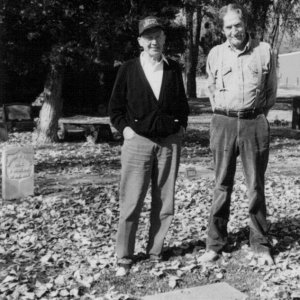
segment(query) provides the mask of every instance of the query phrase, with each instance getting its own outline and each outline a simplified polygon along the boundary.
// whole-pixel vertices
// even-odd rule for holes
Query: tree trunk
[[[271,4],[273,3],[270,1],[266,2],[265,2],[263,7],[262,18],[261,31],[260,40],[263,41],[264,39],[265,33],[266,35],[267,25],[268,14]]]
[[[6,73],[4,68],[3,59],[3,51],[4,49],[2,39],[3,34],[4,30],[3,25],[4,27],[4,23],[2,19],[2,17],[0,14],[0,103],[1,107],[6,101],[5,100],[5,88],[6,78]]]
[[[61,96],[63,79],[63,72],[61,68],[57,68],[53,65],[48,76],[44,89],[44,102],[41,109],[40,113],[39,124],[38,123],[36,142],[40,144],[52,143],[58,141],[57,130],[58,132],[58,121],[61,114],[63,105]]]
[[[280,25],[280,29],[277,35],[277,37],[274,45],[273,46],[273,47],[278,55],[279,51],[283,39],[288,26],[289,14],[293,9],[293,7],[294,1],[290,1],[287,6],[285,11],[282,14],[282,21]]]
[[[292,0],[286,4],[285,5],[278,2],[273,3],[273,15],[272,17],[273,21],[273,25],[267,40],[276,53],[277,51],[278,53],[285,31],[286,31],[289,15],[293,8],[294,2],[293,0]]]
[[[201,7],[199,6],[195,7],[190,5],[185,8],[186,19],[187,33],[187,40],[186,63],[186,92],[188,98],[197,98],[197,93],[196,78],[198,61],[199,43],[201,24],[202,20],[201,13]],[[194,14],[196,11],[196,23],[194,26]]]

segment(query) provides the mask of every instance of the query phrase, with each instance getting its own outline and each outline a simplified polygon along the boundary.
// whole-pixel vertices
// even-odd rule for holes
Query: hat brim
[[[152,30],[156,28],[157,29],[164,30],[163,26],[159,25],[155,24],[157,25],[150,26],[146,28],[138,34],[140,35],[138,36],[141,36],[147,32],[148,31]]]

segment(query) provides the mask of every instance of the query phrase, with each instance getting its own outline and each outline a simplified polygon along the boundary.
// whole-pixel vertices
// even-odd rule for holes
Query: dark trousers
[[[210,131],[211,136],[210,145],[213,155],[215,170],[215,186],[208,228],[207,248],[220,253],[227,243],[227,225],[230,213],[230,202],[236,168],[236,160],[238,155],[240,155],[247,187],[248,191],[250,224],[250,244],[254,251],[264,250],[268,245],[268,241],[266,235],[267,230],[266,213],[266,206],[264,188],[264,177],[268,162],[269,152],[269,142],[270,130],[268,121],[264,115],[260,114],[255,119],[242,119],[218,115],[213,115]]]

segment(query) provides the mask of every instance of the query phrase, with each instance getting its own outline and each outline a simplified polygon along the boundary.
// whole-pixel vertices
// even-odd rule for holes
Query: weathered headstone
[[[188,179],[195,179],[197,176],[197,172],[196,168],[192,167],[187,167],[186,170],[186,175]]]
[[[160,294],[156,294],[151,296],[146,296],[141,299],[146,300],[245,300],[248,298],[246,294],[240,292],[228,284],[224,282],[222,283],[218,283],[191,288],[164,293]]]
[[[34,194],[34,150],[32,146],[25,146],[21,147],[15,146],[8,146],[3,149],[2,156],[2,196],[4,200],[16,199],[28,196]]]

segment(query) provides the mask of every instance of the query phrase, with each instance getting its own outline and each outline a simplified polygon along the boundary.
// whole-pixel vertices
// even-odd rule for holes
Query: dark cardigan
[[[123,64],[120,68],[113,89],[109,105],[109,114],[113,125],[121,134],[126,126],[130,127],[138,134],[148,137],[165,137],[171,134],[177,133],[181,125],[186,128],[189,109],[184,89],[180,67],[175,61],[168,59],[168,63],[164,62],[163,69],[164,67],[161,90],[158,101],[157,100],[143,70],[139,58],[135,58]]]

